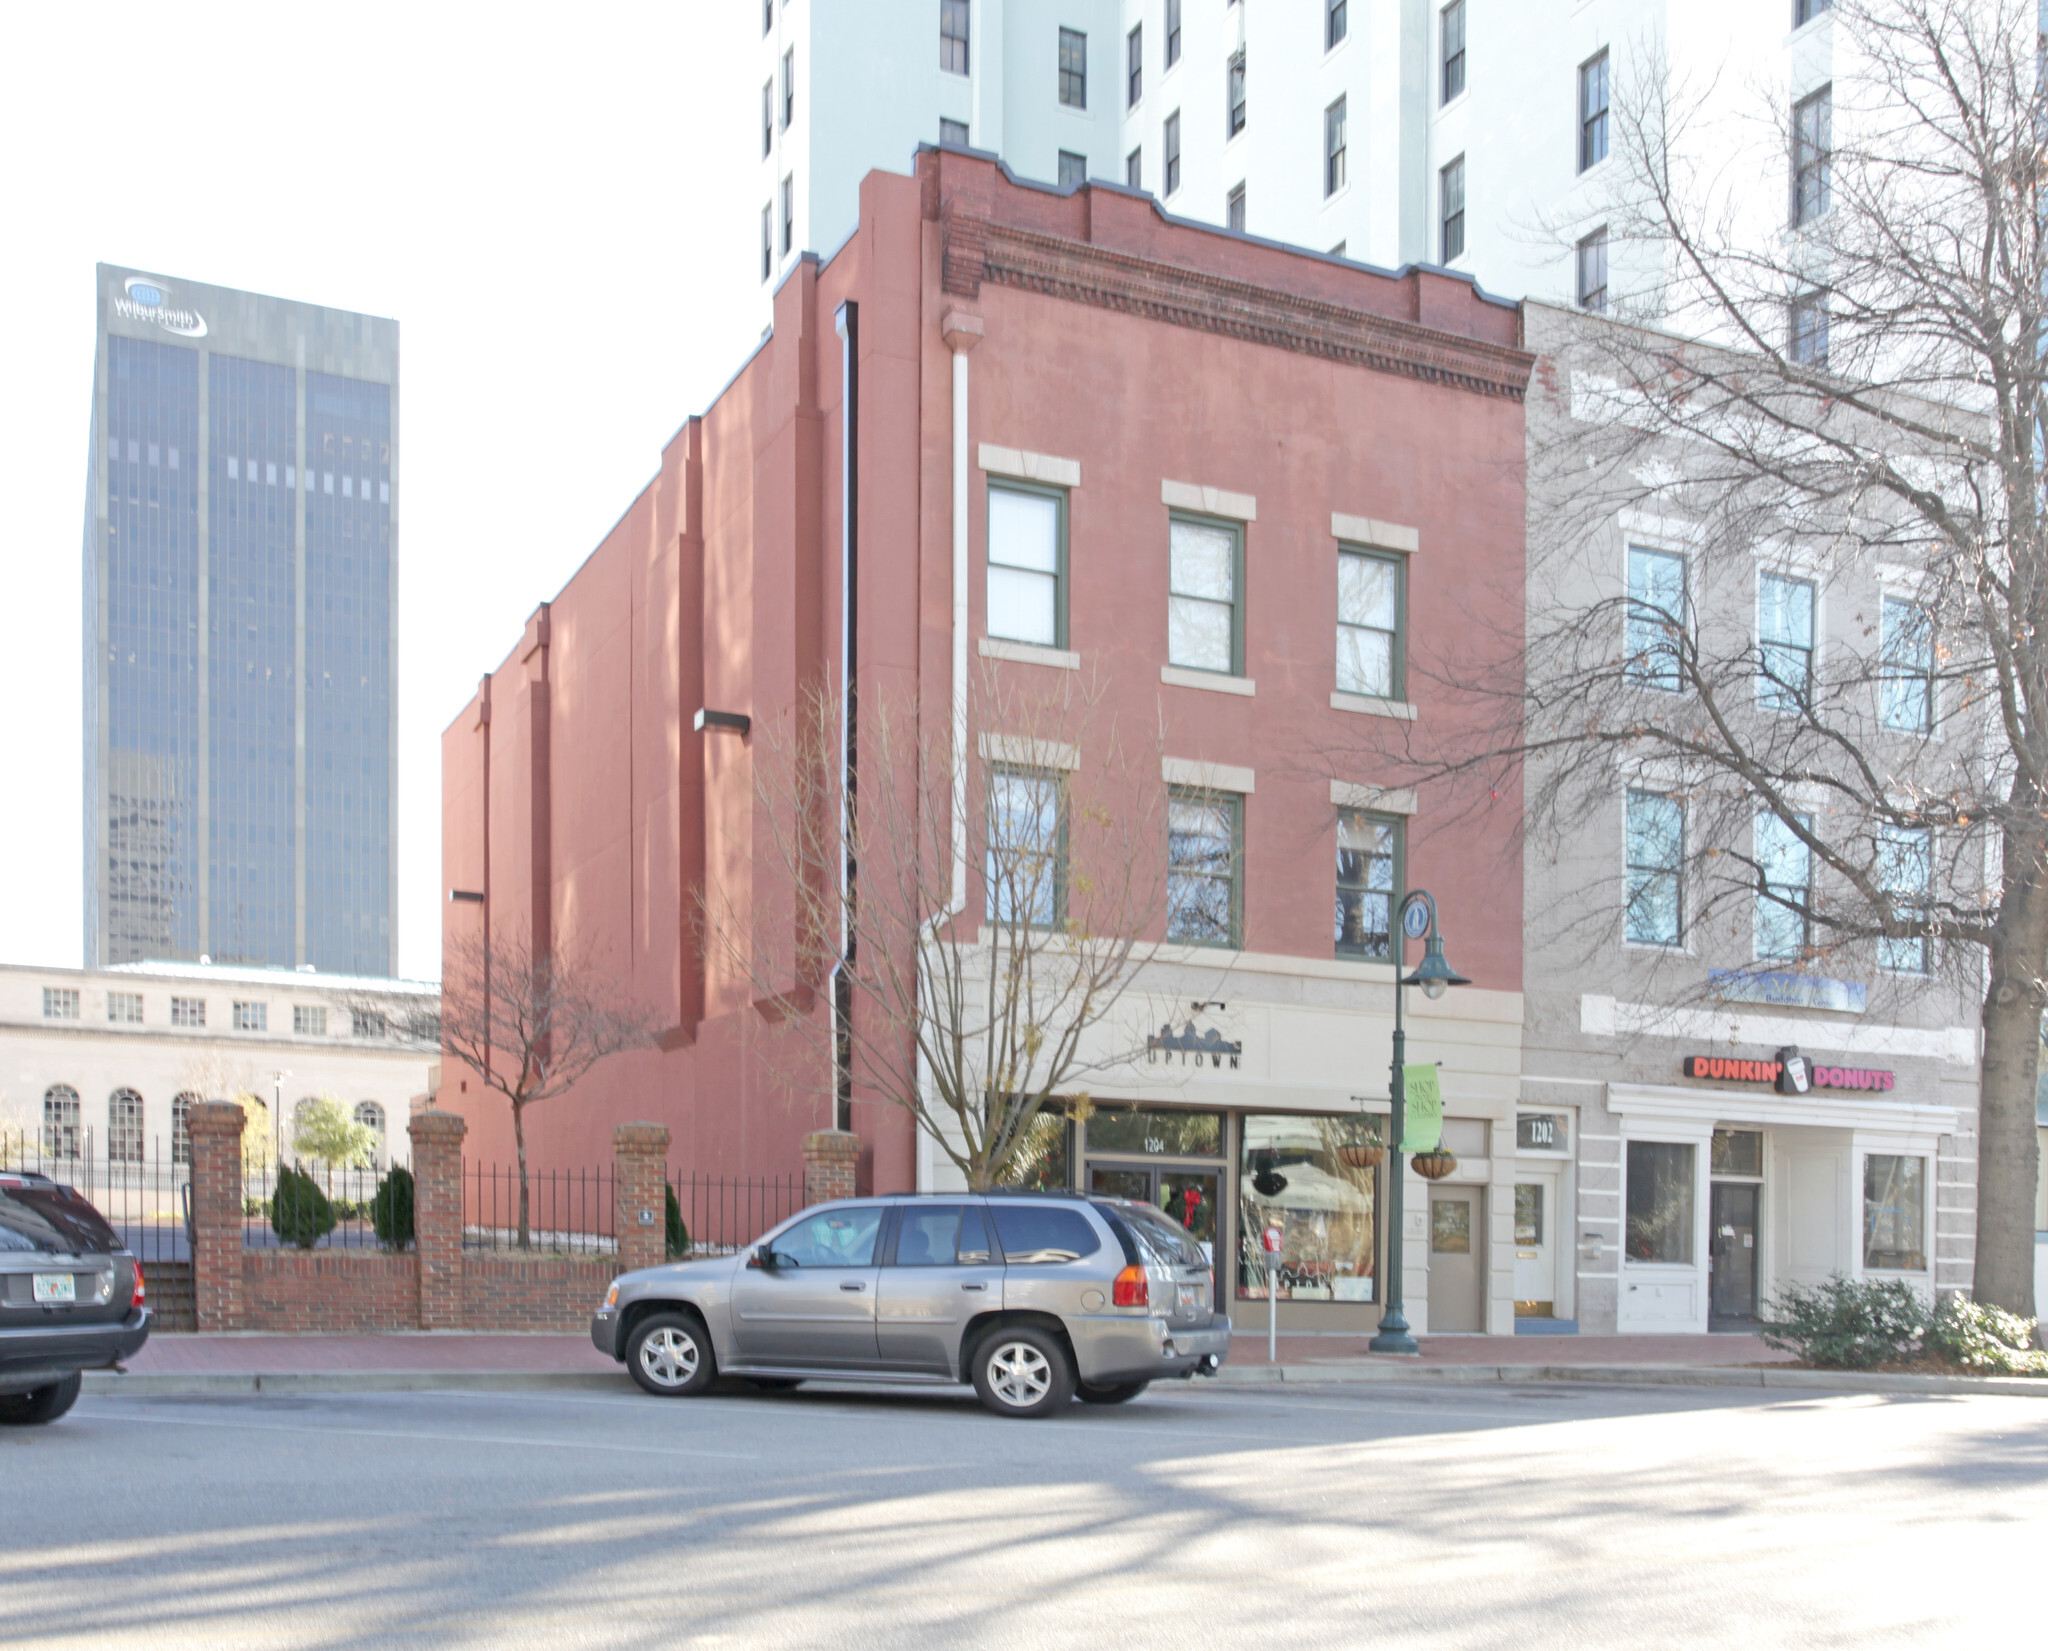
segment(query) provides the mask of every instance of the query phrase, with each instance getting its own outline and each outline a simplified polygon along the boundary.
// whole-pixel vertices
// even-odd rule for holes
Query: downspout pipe
[[[840,843],[838,874],[838,949],[830,974],[835,1082],[834,1127],[844,1132],[852,1128],[851,980],[845,969],[853,960],[857,941],[850,924],[850,901],[857,871],[853,849],[858,799],[858,467],[859,445],[858,303],[847,299],[837,307],[834,326],[842,342],[842,526],[839,763],[841,774]]]

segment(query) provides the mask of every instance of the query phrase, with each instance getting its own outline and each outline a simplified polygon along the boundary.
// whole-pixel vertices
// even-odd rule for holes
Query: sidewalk
[[[1367,1384],[1468,1385],[1557,1381],[1894,1393],[1996,1393],[2048,1398],[2048,1380],[1806,1371],[1751,1336],[1422,1337],[1419,1358],[1370,1356],[1363,1337],[1282,1335],[1277,1362],[1268,1362],[1263,1335],[1235,1335],[1230,1361],[1216,1379],[1224,1386]],[[375,1335],[167,1334],[154,1336],[125,1372],[87,1372],[87,1393],[153,1396],[386,1391],[631,1391],[627,1374],[580,1335],[471,1332],[418,1332]]]

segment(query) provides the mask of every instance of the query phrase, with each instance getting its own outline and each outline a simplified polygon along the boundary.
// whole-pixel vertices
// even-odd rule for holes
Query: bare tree
[[[1041,1159],[1060,1119],[1088,1112],[1087,1076],[1126,1057],[1117,1007],[1155,948],[1141,938],[1156,923],[1162,900],[1163,792],[1156,749],[1127,747],[1094,682],[1073,676],[1045,693],[1027,692],[993,667],[973,687],[970,750],[957,761],[951,728],[920,723],[916,707],[870,693],[859,701],[859,784],[850,787],[842,760],[842,705],[830,694],[809,695],[788,724],[759,736],[755,805],[766,825],[767,859],[753,868],[755,910],[744,917],[715,890],[701,904],[706,953],[751,986],[756,1002],[798,1040],[816,1077],[834,1076],[843,1096],[855,1080],[911,1113],[976,1191],[1013,1179]]]
[[[1532,392],[1530,606],[1527,648],[1501,674],[1498,738],[1471,749],[1403,752],[1416,771],[1449,774],[1524,764],[1528,829],[1565,839],[1631,785],[1686,802],[1682,876],[1632,878],[1626,895],[1640,921],[1664,920],[1650,904],[1683,899],[1687,931],[1753,914],[1761,952],[1814,961],[1848,959],[1903,981],[1940,972],[1983,999],[1975,1287],[1980,1299],[2032,1315],[2036,1071],[2048,984],[2048,544],[2043,535],[2044,368],[2043,137],[2035,0],[1837,0],[1833,92],[1761,111],[1745,141],[1717,87],[1683,86],[1659,64],[1615,97],[1615,183],[1604,213],[1616,294],[1606,316],[1530,311],[1545,359]],[[1589,552],[1629,513],[1675,525],[1686,554],[1663,571],[1589,573]],[[1834,595],[1838,617],[1825,645],[1757,615],[1760,565]]]
[[[444,943],[440,1033],[444,1050],[508,1100],[512,1113],[519,1180],[518,1245],[531,1245],[529,1178],[525,1126],[527,1108],[567,1092],[607,1056],[652,1045],[659,1017],[632,998],[615,977],[574,948],[538,949],[524,929],[508,935],[473,934]]]

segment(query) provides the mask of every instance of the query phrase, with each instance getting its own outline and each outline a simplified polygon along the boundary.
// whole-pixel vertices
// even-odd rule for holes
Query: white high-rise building
[[[859,179],[873,167],[908,173],[918,143],[955,143],[997,153],[1019,176],[1057,186],[1095,179],[1148,191],[1173,214],[1384,267],[1430,262],[1467,272],[1500,297],[1598,302],[1610,275],[1600,235],[1612,181],[1616,97],[1667,63],[1676,88],[1701,94],[1713,119],[1751,117],[1742,141],[1756,143],[1762,118],[1800,105],[1824,145],[1836,57],[1829,0],[1250,0],[761,0],[759,128],[743,138],[760,178],[756,258],[764,305],[794,256],[807,250],[829,255],[855,228]],[[1779,226],[1792,210],[1792,138],[1756,187],[1761,221]]]

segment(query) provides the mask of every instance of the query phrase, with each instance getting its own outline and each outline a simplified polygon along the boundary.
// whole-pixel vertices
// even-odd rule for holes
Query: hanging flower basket
[[[1375,1139],[1362,1142],[1340,1145],[1336,1150],[1336,1156],[1344,1166],[1355,1169],[1365,1169],[1377,1166],[1385,1156],[1385,1147]]]
[[[1449,1151],[1439,1147],[1428,1152],[1416,1154],[1410,1159],[1417,1174],[1432,1181],[1439,1180],[1447,1176],[1457,1168],[1457,1159]]]

